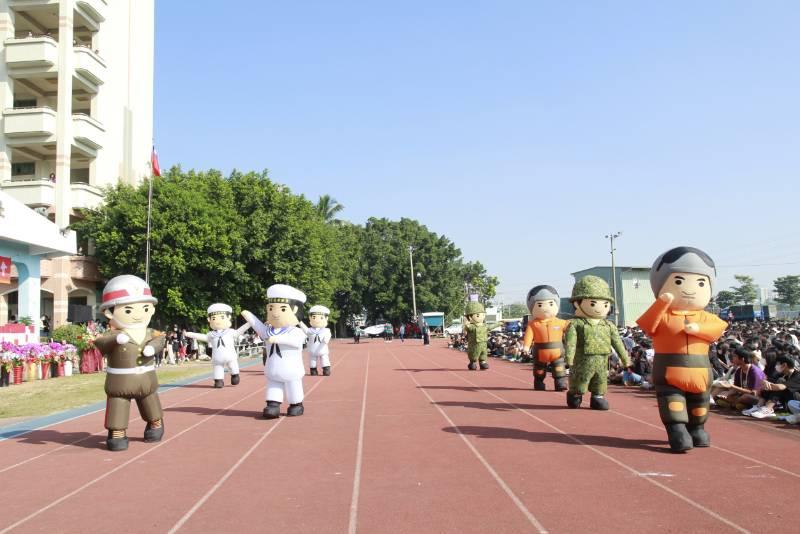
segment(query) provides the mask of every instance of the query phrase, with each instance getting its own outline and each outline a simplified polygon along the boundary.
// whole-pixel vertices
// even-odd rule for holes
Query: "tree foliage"
[[[737,297],[737,301],[746,304],[753,304],[757,298],[757,291],[752,277],[744,275],[734,275],[734,278],[739,282],[739,286],[731,288]]]
[[[721,308],[727,308],[731,306],[735,305],[738,300],[737,294],[733,291],[726,290],[722,290],[718,292],[715,298],[716,304]]]
[[[521,303],[511,303],[513,304],[504,305],[502,310],[504,318],[516,318],[523,317],[529,313],[526,305]]]
[[[791,308],[800,302],[800,276],[796,275],[788,275],[777,278],[774,282],[774,287],[777,294],[776,301],[783,304],[788,304]]]

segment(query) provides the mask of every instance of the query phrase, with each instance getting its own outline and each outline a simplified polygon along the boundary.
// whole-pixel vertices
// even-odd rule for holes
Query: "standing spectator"
[[[405,324],[401,324],[399,328],[399,337],[402,343],[403,341],[404,343],[405,333]]]
[[[384,325],[384,341],[387,342],[392,342],[393,338],[393,328],[391,324],[388,323]]]
[[[355,345],[360,343],[360,338],[362,334],[361,327],[358,325],[356,325],[354,331],[354,341]]]
[[[422,328],[423,344],[425,345],[429,345],[430,343],[430,335],[429,328],[426,322],[423,322]]]

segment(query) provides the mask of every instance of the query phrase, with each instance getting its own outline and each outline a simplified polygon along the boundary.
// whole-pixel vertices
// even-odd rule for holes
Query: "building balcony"
[[[32,208],[50,206],[54,205],[55,199],[55,184],[48,179],[32,179],[21,181],[7,181],[0,183],[3,191],[19,201]]]
[[[84,86],[88,92],[94,94],[98,92],[99,88],[104,82],[106,74],[106,64],[97,54],[88,47],[76,46],[74,49],[74,78]]]
[[[103,201],[103,193],[101,189],[95,186],[90,185],[86,183],[71,183],[71,201],[73,209],[94,209],[99,207]]]
[[[90,30],[95,31],[99,30],[99,25],[104,21],[107,8],[107,0],[77,0],[75,3],[75,11],[77,16]]]
[[[100,122],[84,114],[73,114],[73,146],[80,151],[90,157],[96,157],[98,149],[102,148],[103,139],[105,131]]]
[[[76,280],[103,281],[99,271],[97,258],[91,256],[75,255],[70,257],[70,262],[71,278]]]
[[[56,112],[49,108],[41,107],[36,108],[8,109],[4,110],[4,131],[8,144],[12,146],[32,140],[40,142],[54,142],[56,134]]]
[[[58,63],[58,43],[50,37],[36,37],[34,38],[10,39],[5,40],[6,54],[6,61],[11,75],[24,73],[25,71],[44,72],[55,70]]]

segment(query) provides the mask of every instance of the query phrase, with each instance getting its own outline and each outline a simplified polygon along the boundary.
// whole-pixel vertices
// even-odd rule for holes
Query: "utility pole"
[[[614,322],[616,326],[619,326],[619,312],[620,304],[617,298],[616,272],[615,267],[615,255],[614,240],[620,236],[622,232],[611,233],[604,236],[605,238],[610,239],[611,269],[612,286],[614,301]]]
[[[413,265],[413,245],[408,246],[410,260],[411,278],[412,297],[414,321],[417,322],[417,312],[415,294],[414,266]]]

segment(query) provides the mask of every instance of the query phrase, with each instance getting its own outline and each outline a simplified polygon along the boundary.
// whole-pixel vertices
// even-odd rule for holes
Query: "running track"
[[[800,484],[800,432],[794,427],[713,414],[707,426],[714,446],[681,455],[669,454],[653,396],[633,389],[611,388],[609,412],[565,409],[563,393],[531,391],[530,366],[492,360],[489,371],[466,371],[466,355],[445,348],[440,340],[425,348],[417,341],[385,343],[375,339],[358,345],[334,342],[332,377],[305,377],[306,416],[270,421],[259,418],[264,402],[264,381],[260,365],[244,369],[241,385],[214,391],[210,379],[162,393],[166,428],[165,440],[155,445],[142,442],[143,425],[133,408],[129,451],[115,454],[104,450],[103,412],[90,414],[0,442],[0,502],[4,502],[0,532],[325,532],[346,533],[667,532],[686,533],[791,531]]]

